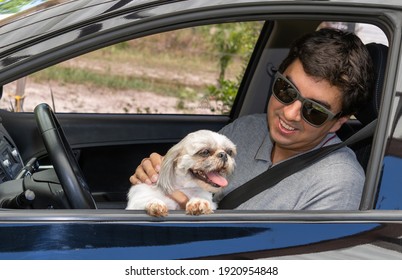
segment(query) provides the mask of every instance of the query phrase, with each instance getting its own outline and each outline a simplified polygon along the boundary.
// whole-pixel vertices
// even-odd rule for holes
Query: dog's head
[[[207,191],[214,193],[218,191],[220,187],[225,187],[228,183],[226,177],[234,171],[235,163],[234,157],[236,154],[236,147],[226,136],[207,130],[200,130],[189,134],[167,152],[161,167],[158,184],[165,192],[170,193],[177,187],[193,187],[197,185]]]

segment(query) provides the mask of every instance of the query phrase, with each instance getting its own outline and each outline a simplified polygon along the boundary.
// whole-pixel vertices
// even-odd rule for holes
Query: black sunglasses
[[[314,127],[318,127],[322,125],[327,121],[340,116],[341,112],[337,114],[333,113],[322,105],[312,100],[302,97],[298,89],[284,76],[280,72],[276,72],[275,78],[272,89],[272,93],[276,98],[279,101],[283,104],[288,105],[298,100],[302,102],[302,106],[301,111],[303,119],[308,123]]]

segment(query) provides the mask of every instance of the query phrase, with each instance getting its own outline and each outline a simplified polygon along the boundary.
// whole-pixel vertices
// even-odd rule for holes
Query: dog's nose
[[[228,158],[226,153],[224,152],[220,152],[219,154],[218,152],[218,156],[217,154],[218,158],[219,158],[224,162],[226,162]]]

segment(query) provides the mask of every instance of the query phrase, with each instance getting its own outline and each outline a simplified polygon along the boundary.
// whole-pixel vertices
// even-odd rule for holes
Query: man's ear
[[[345,116],[338,118],[329,131],[329,132],[334,133],[340,129],[344,123],[350,119],[350,115],[346,116]]]

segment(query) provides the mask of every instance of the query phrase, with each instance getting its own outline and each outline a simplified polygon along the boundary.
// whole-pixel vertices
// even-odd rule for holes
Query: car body
[[[402,7],[398,1],[285,1],[253,0],[113,1],[83,1],[63,1],[56,6],[50,1],[23,14],[3,19],[0,31],[0,84],[4,86],[43,69],[106,47],[156,34],[200,26],[239,22],[262,22],[261,31],[250,55],[238,88],[236,98],[228,114],[204,114],[116,113],[56,112],[58,122],[50,114],[43,125],[51,124],[58,129],[59,122],[67,139],[71,149],[70,156],[76,156],[91,193],[95,200],[95,205],[87,205],[83,194],[84,207],[68,205],[59,181],[68,181],[70,177],[61,180],[62,172],[56,177],[52,168],[42,168],[53,164],[59,154],[49,157],[47,148],[59,145],[49,139],[45,146],[36,122],[37,112],[13,112],[4,108],[0,110],[2,142],[3,181],[0,185],[0,198],[4,206],[0,211],[0,259],[176,259],[293,258],[309,256],[313,258],[402,258],[402,145],[402,115],[400,67],[402,60],[401,51]],[[246,115],[265,112],[272,69],[280,63],[293,39],[305,32],[315,30],[322,22],[357,23],[369,24],[380,29],[386,37],[388,52],[383,69],[383,83],[380,87],[381,102],[375,134],[366,153],[369,157],[366,169],[366,180],[360,211],[255,211],[217,210],[212,215],[190,216],[181,211],[173,211],[165,218],[148,217],[143,211],[124,211],[129,183],[128,179],[142,159],[154,151],[163,153],[190,132],[200,129],[218,130],[237,118]],[[10,201],[26,189],[28,184],[37,191],[34,206],[12,209]],[[364,125],[354,118],[346,126],[354,131],[359,130]],[[64,97],[73,93],[64,91]],[[38,195],[43,188],[43,197]]]

